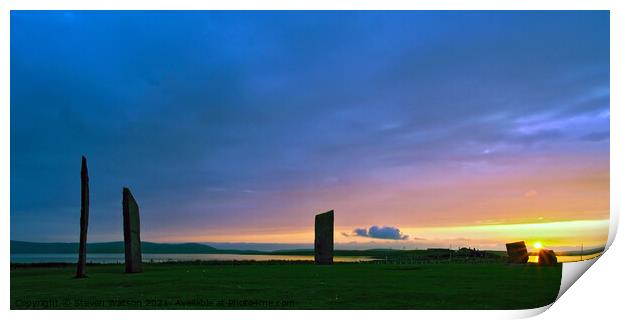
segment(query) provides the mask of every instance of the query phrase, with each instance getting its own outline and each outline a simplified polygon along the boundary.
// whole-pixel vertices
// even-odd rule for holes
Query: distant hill
[[[569,256],[589,255],[604,252],[605,248],[606,247],[600,247],[598,248],[594,248],[582,250],[562,251],[555,251],[556,255]]]
[[[153,253],[159,254],[178,253],[251,253],[251,251],[229,250],[219,250],[213,247],[207,245],[196,243],[187,243],[173,244],[146,242],[142,242],[142,253],[146,254]],[[46,253],[73,254],[78,252],[79,243],[40,243],[20,241],[10,241],[10,253],[15,254],[27,253],[30,254],[42,254]],[[91,243],[87,243],[87,253],[124,253],[124,243],[119,241],[117,242]]]

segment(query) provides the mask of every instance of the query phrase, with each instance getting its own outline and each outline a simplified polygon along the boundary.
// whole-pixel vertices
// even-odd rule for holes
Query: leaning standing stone
[[[520,264],[524,264],[528,262],[529,258],[528,251],[526,245],[524,241],[518,241],[520,242],[506,243],[507,252],[508,256],[508,261],[511,263]]]

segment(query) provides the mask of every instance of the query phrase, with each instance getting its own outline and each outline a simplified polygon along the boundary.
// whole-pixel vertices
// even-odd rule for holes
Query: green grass
[[[330,265],[257,263],[236,265],[198,264],[145,264],[142,274],[123,274],[123,265],[93,265],[87,267],[88,279],[73,279],[74,267],[11,268],[11,309],[280,309],[519,309],[540,307],[553,302],[558,292],[561,276],[561,267],[540,267],[535,265],[481,264],[431,264],[417,265],[341,264]]]

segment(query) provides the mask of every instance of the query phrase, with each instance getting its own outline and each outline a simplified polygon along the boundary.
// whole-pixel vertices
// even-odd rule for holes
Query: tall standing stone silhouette
[[[123,188],[123,217],[124,237],[125,259],[125,273],[137,273],[142,272],[140,231],[139,208],[133,196],[128,188]]]
[[[315,240],[314,244],[315,258],[315,264],[333,264],[333,255],[334,239],[333,235],[334,229],[334,211],[332,210],[315,216]]]
[[[76,274],[76,278],[82,278],[86,277],[85,271],[86,261],[86,256],[87,234],[89,214],[89,179],[88,175],[87,162],[86,158],[82,155],[81,168],[81,194],[80,237],[78,261]]]

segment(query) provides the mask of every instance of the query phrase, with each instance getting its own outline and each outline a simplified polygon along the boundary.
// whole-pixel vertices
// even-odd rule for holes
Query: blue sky
[[[11,240],[75,241],[79,230],[79,156],[87,155],[91,177],[91,209],[90,240],[119,240],[122,234],[121,188],[128,185],[140,204],[144,238],[155,241],[238,241],[305,242],[315,213],[336,209],[336,223],[346,231],[374,226],[388,226],[402,229],[427,226],[527,222],[542,215],[551,220],[600,219],[608,216],[609,130],[609,12],[62,12],[11,12]]]

